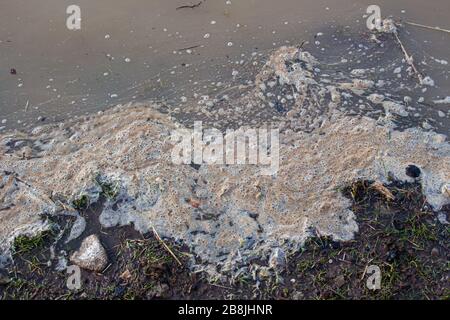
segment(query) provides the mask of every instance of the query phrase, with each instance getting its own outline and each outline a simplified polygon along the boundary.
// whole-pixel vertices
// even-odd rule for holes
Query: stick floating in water
[[[405,23],[411,25],[420,27],[433,30],[440,31],[448,33],[450,33],[450,30],[439,28],[441,27],[434,27],[425,25],[412,22],[407,21],[403,23]]]

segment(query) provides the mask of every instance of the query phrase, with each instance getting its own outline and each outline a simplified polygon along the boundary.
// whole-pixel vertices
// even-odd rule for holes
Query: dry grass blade
[[[371,187],[386,197],[386,199],[390,200],[391,201],[395,199],[395,197],[390,190],[383,185],[380,181],[375,181],[371,186]]]
[[[170,248],[162,239],[159,235],[158,233],[152,225],[152,230],[154,234],[157,239],[165,248],[172,256],[175,259],[179,265],[182,265],[181,261],[180,261]]]
[[[409,55],[405,47],[399,37],[397,32],[394,32],[395,37],[400,46],[405,57],[406,61],[411,67],[419,80],[419,81],[421,85],[424,83],[424,79],[422,74],[419,72],[414,63],[414,61],[412,55]]]

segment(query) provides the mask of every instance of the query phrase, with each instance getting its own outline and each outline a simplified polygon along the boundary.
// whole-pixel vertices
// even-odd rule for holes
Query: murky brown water
[[[330,32],[347,25],[356,32],[366,32],[365,11],[371,0],[289,0],[205,1],[194,9],[175,9],[180,6],[199,2],[186,0],[171,1],[163,0],[80,0],[76,3],[81,7],[81,31],[71,31],[66,28],[66,9],[73,1],[61,0],[41,0],[37,5],[25,0],[2,0],[0,6],[0,127],[9,128],[34,126],[40,123],[70,118],[76,115],[94,112],[118,103],[150,99],[176,101],[183,95],[187,96],[193,91],[207,94],[210,85],[233,79],[233,69],[244,69],[253,52],[264,52],[288,43],[295,44],[312,39],[317,32]],[[450,61],[450,34],[406,25],[407,44],[420,51],[427,63],[424,67],[438,85],[423,94],[429,101],[450,95],[449,67],[433,59]],[[450,3],[446,0],[403,0],[395,1],[383,0],[376,3],[381,6],[383,17],[392,16],[401,19],[449,29]],[[430,114],[445,128],[449,128],[448,116],[439,118],[431,108]],[[448,105],[438,107],[448,112]],[[18,74],[9,74],[12,67]]]

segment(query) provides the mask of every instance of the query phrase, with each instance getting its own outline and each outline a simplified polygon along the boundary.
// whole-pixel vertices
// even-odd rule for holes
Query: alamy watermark
[[[224,135],[220,130],[213,128],[203,129],[201,121],[195,121],[193,129],[177,129],[172,132],[171,138],[175,145],[172,151],[172,160],[174,164],[219,165],[256,165],[261,166],[261,175],[276,175],[279,168],[279,129],[253,128],[240,128],[236,130],[227,129]]]
[[[66,271],[69,276],[68,277],[66,283],[67,288],[70,290],[79,290],[81,287],[81,274],[80,267],[76,265],[72,265],[67,267]]]
[[[66,14],[70,15],[66,18],[66,27],[70,30],[80,30],[81,28],[81,8],[77,5],[69,5],[66,10]]]
[[[369,266],[368,266],[365,273],[369,275],[368,279],[367,277],[366,285],[369,290],[380,290],[381,288],[381,279],[382,281],[381,275],[381,271],[378,265],[371,265]]]
[[[366,13],[369,14],[369,15],[366,21],[367,28],[370,30],[378,30],[381,28],[382,24],[381,10],[380,6],[376,5],[371,5],[367,7]]]

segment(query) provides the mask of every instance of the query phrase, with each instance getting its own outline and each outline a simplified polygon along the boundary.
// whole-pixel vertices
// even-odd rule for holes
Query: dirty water
[[[96,112],[118,104],[133,101],[162,101],[173,107],[185,108],[180,100],[193,99],[193,95],[214,95],[253,79],[259,67],[269,55],[272,49],[289,44],[296,45],[308,40],[312,44],[309,49],[317,51],[330,59],[339,57],[351,45],[358,46],[362,40],[357,36],[366,31],[364,13],[370,1],[343,0],[339,1],[282,0],[274,6],[273,1],[203,1],[200,6],[193,8],[176,8],[192,3],[188,1],[137,0],[129,1],[79,1],[82,17],[81,30],[72,31],[65,28],[66,8],[71,1],[44,0],[37,6],[23,0],[8,1],[0,3],[0,126],[4,130],[11,128],[29,128],[46,123],[70,119],[77,116]],[[440,62],[449,61],[448,34],[412,26],[406,24],[401,36],[410,52],[420,64],[419,68],[436,81],[436,86],[412,99],[423,99],[428,106],[419,111],[439,132],[449,132],[448,104],[435,105],[431,102],[450,95],[449,67]],[[444,0],[432,0],[432,4],[422,1],[378,1],[383,18],[392,15],[397,19],[448,28],[449,4]],[[358,52],[353,49],[355,57],[344,67],[355,69],[358,64]],[[180,110],[182,119],[193,112]],[[323,39],[314,39],[318,33],[324,35]],[[253,63],[259,63],[258,68],[253,68]]]

